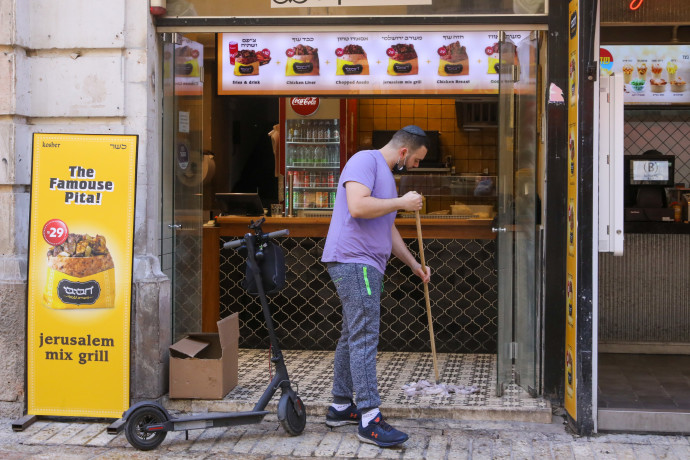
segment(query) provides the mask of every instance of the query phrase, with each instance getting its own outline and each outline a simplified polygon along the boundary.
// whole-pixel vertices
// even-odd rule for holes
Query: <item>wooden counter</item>
[[[422,233],[425,238],[456,239],[495,239],[495,234],[491,232],[491,219],[461,219],[425,217],[421,216]],[[292,237],[326,237],[331,219],[327,217],[267,217],[262,227],[265,233],[288,228]],[[216,219],[218,227],[204,227],[204,239],[208,228],[218,228],[217,236],[242,236],[249,231],[248,227],[251,217],[221,216]],[[400,217],[395,220],[395,224],[403,238],[417,238],[415,218]]]
[[[252,217],[223,216],[216,218],[216,226],[203,226],[202,297],[202,331],[207,332],[216,332],[216,323],[219,319],[220,277],[220,247],[221,237],[240,237],[250,231],[248,227]],[[421,222],[423,237],[431,239],[464,239],[493,240],[497,235],[491,231],[491,219],[462,219],[422,217]],[[331,218],[327,217],[291,217],[267,217],[262,227],[265,233],[288,228],[291,237],[301,238],[305,237],[326,238]],[[396,219],[395,224],[403,238],[417,238],[416,222],[413,217],[400,217]]]

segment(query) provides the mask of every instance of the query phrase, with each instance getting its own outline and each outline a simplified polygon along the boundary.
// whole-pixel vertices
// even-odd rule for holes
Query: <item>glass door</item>
[[[499,92],[498,211],[496,225],[492,230],[497,233],[498,284],[498,327],[497,394],[501,395],[508,384],[516,383],[533,395],[538,394],[539,368],[536,282],[537,220],[539,199],[536,192],[535,180],[538,148],[537,139],[537,34],[533,33],[516,44],[501,32],[500,49]]]
[[[201,292],[202,216],[202,160],[203,45],[192,41],[178,34],[164,34],[163,57],[163,144],[162,167],[163,184],[161,259],[162,269],[171,280],[172,330],[172,340],[176,341],[187,332],[197,332],[201,330]]]

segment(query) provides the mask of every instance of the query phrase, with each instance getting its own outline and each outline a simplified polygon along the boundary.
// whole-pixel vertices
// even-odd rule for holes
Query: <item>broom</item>
[[[424,291],[426,307],[430,337],[434,370],[435,376],[435,382],[438,386],[440,382],[436,354],[434,335],[430,303],[428,283],[424,283]],[[421,263],[424,270],[426,273],[426,267],[423,246],[420,216],[418,209],[415,213],[417,233],[419,246],[420,258]]]

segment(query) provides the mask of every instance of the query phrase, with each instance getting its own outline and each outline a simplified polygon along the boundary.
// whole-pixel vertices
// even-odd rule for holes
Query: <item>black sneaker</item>
[[[377,445],[381,447],[389,447],[404,443],[409,437],[408,435],[394,428],[384,421],[380,411],[373,420],[372,419],[366,427],[359,426],[358,437],[361,441]]]
[[[352,403],[347,408],[341,411],[338,411],[330,405],[326,417],[326,425],[330,427],[337,427],[349,424],[359,424],[361,417],[361,413],[354,403]]]

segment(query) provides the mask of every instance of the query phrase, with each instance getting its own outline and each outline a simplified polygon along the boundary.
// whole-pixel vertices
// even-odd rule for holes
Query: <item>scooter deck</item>
[[[208,413],[177,418],[172,418],[165,423],[167,431],[182,431],[196,429],[203,429],[207,428],[260,423],[270,411],[248,411],[246,412],[224,413]]]

